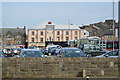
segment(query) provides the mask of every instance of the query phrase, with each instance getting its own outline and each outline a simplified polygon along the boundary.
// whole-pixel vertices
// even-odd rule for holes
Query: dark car
[[[44,55],[51,56],[49,55],[54,55],[54,52],[56,48],[54,47],[49,47],[49,48],[44,50]]]
[[[43,57],[43,54],[41,50],[37,49],[23,49],[22,51],[21,49],[20,56],[21,57]]]
[[[37,49],[37,46],[29,46],[28,49]]]
[[[102,49],[100,46],[94,45],[86,44],[81,46],[80,47],[81,51],[82,50],[86,53],[88,57],[91,57],[101,55],[109,51],[107,50]]]
[[[62,48],[59,53],[58,55],[57,53],[57,56],[64,57],[87,57],[87,55],[81,50],[77,48]]]
[[[20,48],[14,48],[13,51],[14,51],[14,55],[19,55],[22,49]]]
[[[114,51],[110,51],[104,54],[103,54],[95,57],[118,57],[119,50],[112,50]]]

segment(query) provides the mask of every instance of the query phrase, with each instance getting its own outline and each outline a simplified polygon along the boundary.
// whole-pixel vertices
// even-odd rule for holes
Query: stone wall
[[[2,79],[2,58],[0,58],[0,79]]]
[[[118,58],[78,58],[59,58],[55,57],[41,58],[37,58],[33,57],[35,58],[3,58],[2,61],[2,78],[76,78],[89,76],[92,77],[106,77],[110,76],[117,77],[118,75]]]

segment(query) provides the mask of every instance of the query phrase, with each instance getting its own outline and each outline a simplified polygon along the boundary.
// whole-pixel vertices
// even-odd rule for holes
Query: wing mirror
[[[106,57],[109,57],[108,53],[107,55],[103,55]]]

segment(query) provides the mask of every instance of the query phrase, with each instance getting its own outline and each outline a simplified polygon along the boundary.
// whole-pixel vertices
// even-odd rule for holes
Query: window
[[[40,42],[43,42],[43,38],[40,38]]]
[[[34,31],[32,31],[32,35],[34,35]]]
[[[20,44],[21,42],[22,41],[17,41],[16,44]]]
[[[70,40],[69,39],[69,37],[66,37],[66,41]]]
[[[11,35],[9,34],[8,33],[7,38],[11,38]]]
[[[112,38],[112,36],[108,36],[108,38]]]
[[[57,37],[58,41],[60,41],[60,37]]]
[[[60,35],[60,33],[61,32],[57,31],[57,35]]]
[[[41,35],[43,35],[43,31],[41,31]]]
[[[32,42],[34,42],[34,38],[32,38]]]
[[[69,35],[69,33],[70,32],[66,31],[66,35]]]
[[[78,34],[76,30],[75,33],[76,36]]]
[[[75,37],[75,40],[77,40],[77,37]]]
[[[18,39],[22,37],[19,35],[18,34],[16,38],[18,38]]]
[[[53,38],[49,37],[49,41],[53,40],[51,39]]]
[[[86,35],[86,33],[83,34]]]

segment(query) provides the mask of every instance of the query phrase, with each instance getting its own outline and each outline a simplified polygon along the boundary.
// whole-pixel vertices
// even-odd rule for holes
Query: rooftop
[[[79,29],[80,30],[79,26],[72,24],[55,24],[52,22],[45,22],[40,24],[37,26],[33,28],[36,29],[45,29],[46,25],[55,25],[55,29]]]

